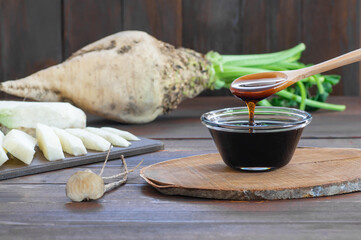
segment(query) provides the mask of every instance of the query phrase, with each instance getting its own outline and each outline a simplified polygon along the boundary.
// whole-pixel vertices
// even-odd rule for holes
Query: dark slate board
[[[27,165],[19,160],[12,159],[3,164],[0,168],[0,180],[18,177],[28,175],[45,172],[66,168],[98,162],[103,162],[108,152],[102,152],[90,151],[89,149],[87,154],[82,156],[72,156],[65,153],[65,159],[61,160],[53,161],[49,161],[45,159],[45,158],[39,149],[37,149],[34,159],[30,165]],[[164,144],[160,141],[144,138],[140,138],[140,141],[132,141],[130,146],[125,148],[117,147],[113,147],[110,153],[108,160],[112,160],[119,159],[122,154],[126,157],[147,153],[156,151],[164,149]]]

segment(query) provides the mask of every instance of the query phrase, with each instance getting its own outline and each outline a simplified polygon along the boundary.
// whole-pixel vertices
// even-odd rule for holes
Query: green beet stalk
[[[316,101],[309,99],[305,99],[304,101],[306,105],[317,108],[320,108],[329,110],[340,111],[344,111],[346,107],[345,105],[339,105],[327,103]],[[276,95],[287,99],[294,100],[300,103],[302,101],[302,97],[300,96],[287,91],[288,90],[283,90],[281,91],[276,93]]]
[[[257,66],[270,64],[285,61],[288,59],[293,57],[304,50],[306,46],[302,43],[290,49],[274,53],[263,54],[241,55],[222,55],[222,59],[221,62],[223,65],[227,65],[250,66]]]
[[[300,59],[302,51],[305,50],[305,45],[302,43],[292,48],[279,52],[262,54],[240,55],[222,55],[212,51],[206,54],[206,59],[212,63],[210,71],[211,78],[210,83],[210,88],[212,89],[229,88],[231,83],[238,77],[250,74],[271,71],[281,71],[301,69],[308,66],[302,63],[296,61]],[[307,91],[304,84],[316,83],[319,94],[324,94],[324,89],[321,82],[322,76],[315,75],[296,83],[300,91],[300,96],[284,90],[275,94],[286,99],[297,101],[300,109],[305,109],[306,105],[318,108],[328,109],[329,110],[342,111],[345,109],[345,105],[340,105],[330,104],[309,99],[307,99]],[[271,102],[264,100],[258,103],[259,105],[266,106],[271,106]]]
[[[300,81],[298,81],[297,84],[300,90],[301,97],[299,109],[301,110],[305,110],[305,104],[307,96],[306,90],[304,84]]]

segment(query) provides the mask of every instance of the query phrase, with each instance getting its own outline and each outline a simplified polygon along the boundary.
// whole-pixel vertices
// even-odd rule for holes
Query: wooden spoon
[[[288,87],[296,82],[313,75],[327,71],[349,64],[359,61],[361,61],[361,48],[327,61],[305,68],[297,70],[268,72],[245,75],[233,81],[230,88],[231,93],[245,101],[252,101],[256,102],[268,97],[271,95]]]

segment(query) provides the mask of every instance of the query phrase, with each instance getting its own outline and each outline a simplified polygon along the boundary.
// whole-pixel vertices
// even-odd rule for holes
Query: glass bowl
[[[280,107],[259,107],[257,106],[255,110],[255,125],[251,126],[248,123],[249,117],[247,107],[228,108],[207,112],[201,116],[201,121],[209,130],[220,154],[225,164],[234,169],[248,171],[265,171],[279,168],[287,165],[290,161],[293,155],[305,126],[310,123],[312,118],[310,114],[304,111],[296,109]]]

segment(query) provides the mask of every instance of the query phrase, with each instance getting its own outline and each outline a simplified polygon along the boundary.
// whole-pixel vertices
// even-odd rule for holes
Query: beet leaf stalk
[[[211,51],[206,54],[206,59],[212,63],[210,71],[210,84],[214,89],[229,88],[232,81],[239,77],[244,75],[269,71],[282,71],[299,69],[310,66],[297,61],[301,58],[301,54],[305,49],[305,45],[301,43],[294,47],[283,51],[273,53],[242,55],[220,55],[219,53]],[[322,108],[330,110],[341,111],[345,109],[345,105],[339,105],[326,103],[327,98],[332,91],[332,87],[340,81],[340,76],[336,75],[325,75],[317,74],[300,81],[284,90],[279,92],[269,100],[267,99],[259,102],[259,105],[271,106],[297,107],[303,110],[312,111]]]

